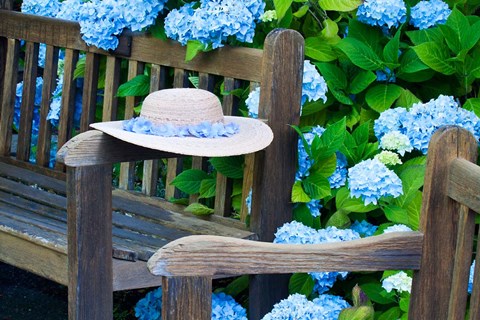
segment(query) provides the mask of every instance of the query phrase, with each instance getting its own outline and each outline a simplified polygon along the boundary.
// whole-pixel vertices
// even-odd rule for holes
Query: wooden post
[[[68,280],[69,320],[104,320],[113,318],[112,232],[112,222],[111,165],[97,165],[99,166],[67,167],[68,219]]]
[[[452,312],[459,309],[459,305],[466,305],[467,292],[466,285],[460,290],[455,290],[453,282],[455,265],[461,263],[470,263],[457,260],[465,258],[463,253],[467,252],[471,257],[473,241],[473,229],[469,230],[465,226],[469,225],[474,227],[474,223],[465,223],[464,219],[465,209],[448,196],[449,167],[452,161],[459,157],[476,163],[477,151],[477,144],[472,135],[465,130],[455,127],[445,127],[438,130],[432,138],[429,146],[424,188],[421,218],[419,230],[425,235],[420,270],[414,272],[411,299],[409,310],[409,319],[445,319],[449,313],[449,303],[452,307]],[[459,319],[465,316],[454,315],[451,319]],[[471,233],[471,236],[458,234],[463,232]],[[462,284],[468,282],[468,274],[467,278],[462,280]],[[458,247],[461,251],[455,254]],[[456,297],[451,297],[452,293]]]
[[[291,30],[277,30],[270,33],[265,42],[263,61],[260,101],[259,118],[267,119],[275,137],[271,145],[255,156],[252,202],[251,225],[252,231],[258,235],[260,241],[272,241],[277,228],[292,219],[291,189],[293,185],[296,167],[297,137],[295,131],[288,125],[298,125],[299,121],[301,94],[301,87],[303,70],[304,44],[302,36],[298,32]],[[270,310],[273,304],[286,297],[288,292],[288,275],[278,276],[258,275],[252,277],[250,285],[250,319],[259,319]],[[263,162],[270,165],[263,166]]]
[[[210,320],[212,307],[212,277],[164,277],[162,280],[162,320]]]

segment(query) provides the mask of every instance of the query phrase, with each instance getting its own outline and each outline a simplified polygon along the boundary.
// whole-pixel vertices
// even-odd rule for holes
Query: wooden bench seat
[[[277,227],[291,218],[290,186],[294,179],[297,136],[291,126],[299,123],[303,62],[303,37],[293,30],[274,30],[267,37],[263,49],[226,47],[207,53],[202,53],[189,62],[185,61],[186,48],[172,41],[164,41],[143,33],[121,36],[119,50],[107,52],[86,45],[81,38],[79,23],[10,11],[13,1],[3,1],[0,10],[0,260],[69,286],[69,319],[112,319],[112,290],[118,290],[165,285],[161,278],[152,276],[145,264],[156,250],[173,240],[190,235],[220,235],[238,238],[270,241]],[[186,168],[206,169],[208,159],[193,157],[187,161],[182,156],[133,146],[89,128],[92,122],[130,119],[141,101],[140,97],[126,97],[123,102],[116,96],[120,83],[147,74],[150,92],[165,88],[193,87],[189,77],[198,78],[198,87],[221,94],[224,115],[239,115],[240,99],[234,95],[236,89],[261,88],[259,115],[271,128],[275,137],[273,143],[265,150],[245,156],[242,185],[240,219],[234,219],[232,212],[233,180],[217,173],[213,215],[198,217],[184,211],[185,207],[164,200],[179,196],[179,190],[169,183]],[[269,294],[256,297],[251,305],[251,314],[263,315],[263,301],[275,301],[287,288],[280,290],[287,279],[259,276],[253,279],[250,288],[252,296],[268,287],[273,288]],[[57,128],[46,120],[53,92],[56,86],[60,51],[64,51],[62,105]],[[83,79],[82,110],[79,124],[74,122],[77,61],[82,61]],[[36,77],[43,77],[42,99],[39,110],[38,138],[32,135],[33,107]],[[19,126],[14,129],[13,122],[17,83],[23,81]],[[156,197],[161,169],[165,172],[165,198]],[[58,141],[58,153],[54,168],[49,167],[52,140]],[[38,66],[38,52],[40,44],[46,44],[45,67]],[[118,188],[112,188],[112,166],[117,163]],[[250,218],[244,201],[253,189]],[[32,162],[31,141],[38,141]],[[190,195],[188,203],[199,202],[198,195]],[[135,173],[135,167],[143,167],[140,179]]]

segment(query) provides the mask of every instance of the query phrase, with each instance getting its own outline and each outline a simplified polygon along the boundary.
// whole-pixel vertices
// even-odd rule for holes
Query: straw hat
[[[224,116],[219,99],[211,92],[199,89],[182,88],[180,89],[165,89],[151,93],[144,100],[140,117],[126,121],[118,121],[104,122],[91,124],[91,127],[119,139],[133,144],[152,149],[186,155],[213,157],[231,156],[251,153],[266,148],[273,139],[273,134],[269,126],[258,120],[244,117]]]

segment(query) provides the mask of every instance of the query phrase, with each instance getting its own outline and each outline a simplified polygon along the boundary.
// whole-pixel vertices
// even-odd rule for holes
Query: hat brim
[[[123,141],[147,148],[185,155],[209,157],[224,157],[252,153],[266,148],[273,141],[273,133],[269,126],[259,120],[244,117],[224,116],[225,123],[234,122],[239,126],[239,132],[229,137],[207,138],[185,137],[166,137],[136,133],[127,131],[123,129],[123,121],[117,121],[94,123],[89,126]]]

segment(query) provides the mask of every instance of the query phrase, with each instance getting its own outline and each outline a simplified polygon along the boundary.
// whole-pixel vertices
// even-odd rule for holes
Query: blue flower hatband
[[[154,124],[150,121],[142,117],[139,117],[124,121],[123,126],[124,130],[137,133],[167,137],[187,137],[208,138],[229,137],[239,132],[239,126],[235,123],[231,122],[226,124],[219,122],[215,123],[203,122],[197,125],[179,126],[175,126],[169,123],[165,124]]]

